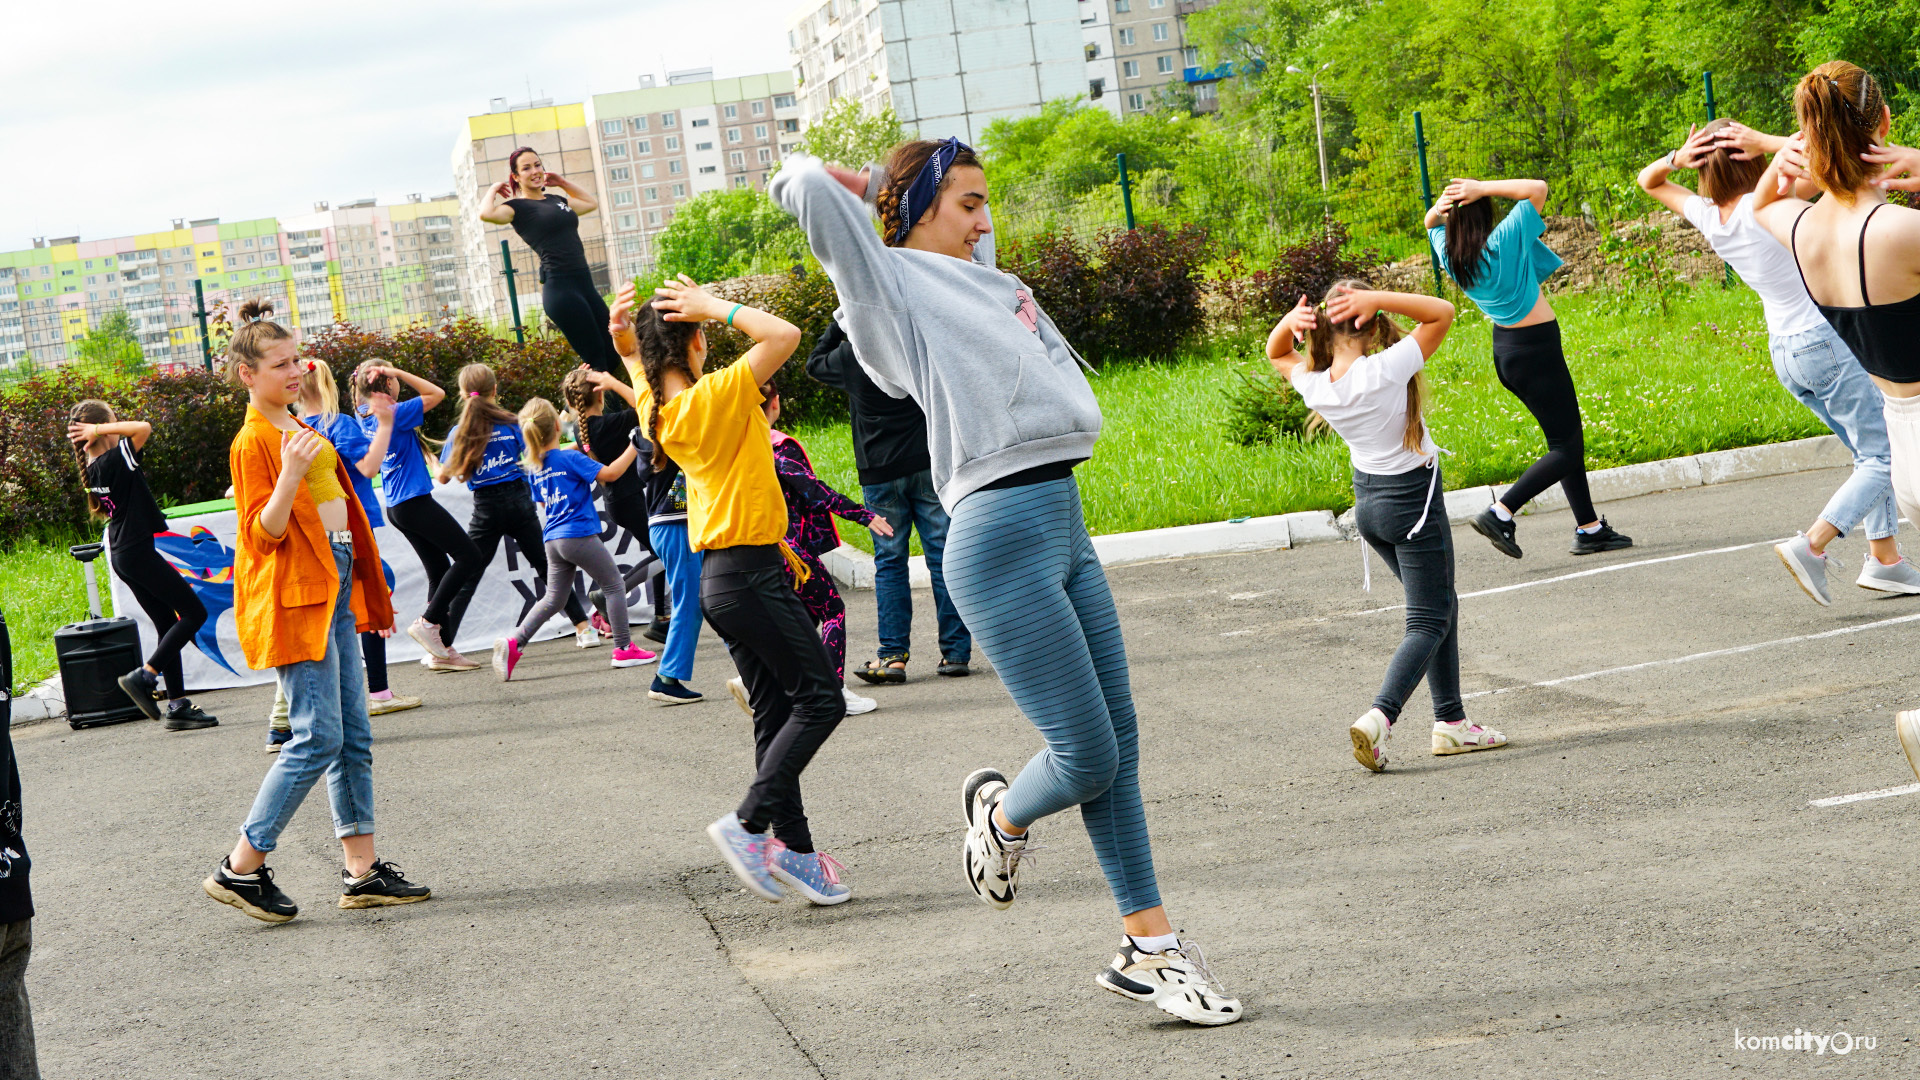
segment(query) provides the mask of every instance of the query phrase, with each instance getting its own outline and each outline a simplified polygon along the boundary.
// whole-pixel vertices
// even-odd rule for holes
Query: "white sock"
[[[1513,521],[1513,515],[1504,505],[1497,501],[1491,505],[1492,511],[1498,519],[1504,522],[1509,522]]]
[[[1602,526],[1601,523],[1596,523],[1590,526],[1585,526],[1577,527],[1576,531],[1584,535],[1591,535],[1598,532]]]
[[[1135,947],[1142,952],[1153,953],[1161,953],[1178,947],[1178,939],[1175,933],[1149,937],[1128,935]]]
[[[1024,841],[1026,833],[1010,834],[1000,828],[990,817],[990,823],[994,832],[1004,846],[1019,842]]]

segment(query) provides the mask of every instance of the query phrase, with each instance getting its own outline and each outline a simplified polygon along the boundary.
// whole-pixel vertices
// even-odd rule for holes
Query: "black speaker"
[[[145,718],[145,713],[131,701],[116,680],[142,664],[137,624],[130,618],[102,619],[93,563],[104,551],[102,544],[72,546],[69,552],[84,564],[91,618],[56,629],[54,640],[69,722],[73,729]]]

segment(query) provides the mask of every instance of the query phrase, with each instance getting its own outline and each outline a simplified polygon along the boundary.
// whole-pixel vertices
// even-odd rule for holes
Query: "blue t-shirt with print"
[[[358,463],[371,449],[371,438],[354,418],[346,414],[336,413],[329,417],[318,414],[304,417],[303,421],[318,432],[330,442],[346,466],[356,495],[374,528],[382,527],[384,521],[379,502],[375,499],[372,479],[359,472]]]
[[[1461,285],[1464,292],[1497,326],[1512,326],[1522,321],[1537,303],[1540,285],[1562,264],[1562,259],[1541,241],[1545,223],[1530,200],[1520,200],[1490,234],[1479,264],[1479,272],[1473,286]],[[1452,276],[1453,271],[1447,260],[1447,231],[1444,223],[1427,230],[1438,264]]]
[[[417,433],[424,419],[424,404],[421,398],[415,397],[397,403],[394,408],[393,432],[381,464],[382,504],[390,508],[410,499],[431,493],[432,483]],[[358,420],[369,439],[377,432],[379,422],[368,407],[362,405]]]
[[[542,469],[533,474],[534,497],[545,509],[542,541],[598,536],[603,530],[593,499],[593,487],[602,465],[577,450],[554,449],[544,456]]]
[[[526,475],[520,461],[524,448],[524,439],[517,424],[501,422],[494,424],[479,466],[467,480],[469,490],[505,483],[524,480]],[[460,429],[457,423],[448,433],[439,459],[443,464],[449,460]]]

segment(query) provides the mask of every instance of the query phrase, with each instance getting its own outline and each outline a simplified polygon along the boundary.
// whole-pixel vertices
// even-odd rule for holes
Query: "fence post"
[[[524,332],[515,284],[516,272],[512,264],[508,242],[502,239],[501,246],[506,284],[517,342],[524,346]]]
[[[1713,78],[1710,71],[1705,71],[1703,77],[1707,112],[1709,121],[1717,119],[1717,112],[1713,86]]]
[[[1127,229],[1131,230],[1135,228],[1135,218],[1131,196],[1131,191],[1126,162],[1126,155],[1123,151],[1117,154],[1119,184],[1122,192],[1126,224]]]
[[[195,309],[194,313],[198,320],[203,354],[203,363],[205,370],[212,371],[213,367],[207,318],[208,314],[205,305],[202,279],[196,277],[193,283],[195,298]]]
[[[1420,176],[1424,210],[1432,207],[1434,201],[1432,192],[1426,152],[1427,146],[1424,136],[1422,114],[1418,111],[1414,111],[1414,120],[1416,147],[1420,168]],[[1430,233],[1428,239],[1430,262],[1435,284],[1435,296],[1444,296],[1444,283],[1437,253],[1433,248]]]

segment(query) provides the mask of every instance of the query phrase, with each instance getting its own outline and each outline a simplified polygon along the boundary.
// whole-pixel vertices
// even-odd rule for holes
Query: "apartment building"
[[[1191,108],[1196,115],[1217,110],[1217,82],[1233,74],[1231,64],[1209,69],[1200,68],[1199,51],[1188,35],[1186,17],[1213,6],[1218,0],[1096,0],[1108,7],[1112,42],[1111,51],[1118,67],[1116,104],[1122,115],[1147,111],[1155,106],[1157,92],[1171,84],[1183,85],[1191,94]]]
[[[1111,0],[1077,0],[1086,68],[1086,95],[1089,101],[1117,115],[1123,115],[1122,97],[1119,91],[1119,67],[1115,52]]]
[[[671,222],[675,206],[703,192],[742,188],[763,190],[776,164],[794,148],[802,129],[793,76],[783,71],[715,80],[711,68],[671,72],[666,86],[655,85],[651,76],[642,76],[640,88],[592,96],[588,113],[600,190],[607,193],[598,222],[616,281],[650,270],[653,264],[653,238]]]
[[[382,206],[371,198],[333,207],[324,202],[315,204],[314,213],[281,221],[298,325],[311,329],[342,319],[368,329],[388,331],[437,320],[443,313],[463,312],[455,223],[461,207],[454,193],[428,198],[414,195],[405,203]]]
[[[810,0],[788,20],[788,36],[794,81],[805,123],[820,116],[831,102],[849,97],[871,111],[890,105],[907,130],[929,139],[954,135],[974,143],[991,120],[1033,115],[1046,100],[1085,96],[1089,91],[1087,44],[1082,29],[1083,3],[1079,0]]]

